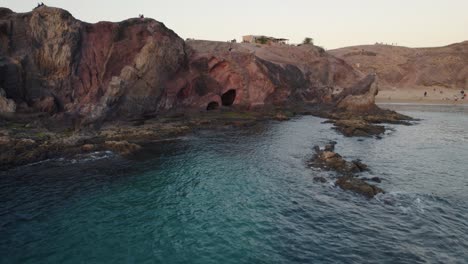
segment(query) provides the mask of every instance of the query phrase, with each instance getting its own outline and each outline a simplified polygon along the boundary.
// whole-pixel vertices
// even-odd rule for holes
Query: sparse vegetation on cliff
[[[314,45],[314,41],[313,38],[307,37],[303,40],[302,44],[309,45]]]

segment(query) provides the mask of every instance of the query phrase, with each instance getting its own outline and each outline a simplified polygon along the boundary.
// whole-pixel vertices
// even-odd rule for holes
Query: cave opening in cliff
[[[232,89],[230,90],[229,90],[221,96],[222,101],[222,105],[225,106],[230,106],[234,103],[236,96],[236,90]]]
[[[213,101],[208,104],[206,109],[209,111],[211,110],[215,110],[219,108],[219,103],[215,101]]]

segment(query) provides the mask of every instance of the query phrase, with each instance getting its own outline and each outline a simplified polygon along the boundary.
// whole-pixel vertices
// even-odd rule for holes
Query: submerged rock
[[[385,132],[385,127],[380,125],[375,125],[363,120],[355,119],[350,119],[346,120],[337,120],[332,123],[336,126],[333,128],[340,132],[347,137],[370,137],[380,135]]]
[[[312,179],[316,182],[322,183],[326,183],[328,181],[323,177],[315,177]]]
[[[380,193],[384,193],[384,191],[378,187],[367,183],[364,181],[360,179],[352,177],[340,177],[335,183],[337,186],[344,190],[352,191],[367,197],[368,198],[372,198],[376,195]]]

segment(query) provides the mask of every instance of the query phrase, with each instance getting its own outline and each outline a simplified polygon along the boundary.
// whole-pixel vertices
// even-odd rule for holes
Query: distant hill
[[[329,53],[346,61],[356,69],[366,74],[374,72],[378,74],[382,88],[391,88],[440,87],[459,89],[468,89],[468,41],[443,47],[429,48],[411,48],[387,45],[368,45],[348,47],[328,51]]]

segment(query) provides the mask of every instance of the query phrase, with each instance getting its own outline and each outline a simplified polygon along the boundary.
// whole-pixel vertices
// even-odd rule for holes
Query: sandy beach
[[[464,104],[468,104],[468,95],[463,100],[462,97],[461,90],[450,89],[446,88],[423,88],[413,88],[409,89],[405,88],[385,88],[380,90],[376,98],[376,103],[397,103],[432,104],[452,104],[457,105]],[[426,96],[424,96],[424,92],[428,92]]]

